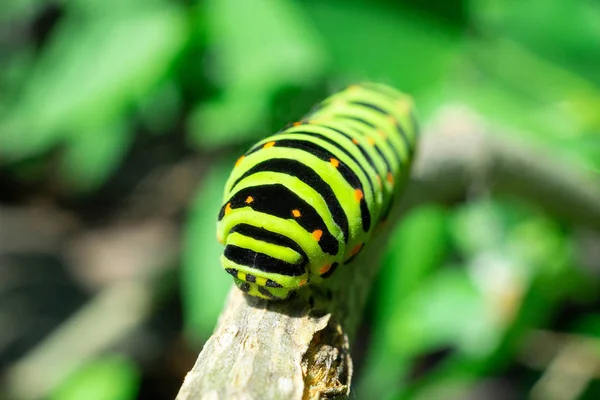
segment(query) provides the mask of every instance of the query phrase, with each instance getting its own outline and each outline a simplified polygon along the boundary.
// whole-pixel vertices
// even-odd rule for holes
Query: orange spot
[[[359,244],[357,245],[353,248],[351,252],[351,256],[353,256],[357,254],[360,250],[362,248],[362,244]]]
[[[319,271],[319,274],[322,275],[328,272],[330,269],[332,265],[333,264],[325,264],[327,265],[323,265]]]
[[[386,178],[388,182],[392,185],[394,185],[394,178],[391,172],[388,172],[387,176]]]
[[[231,207],[231,203],[227,203],[227,205],[226,205],[224,214],[226,215],[230,213],[232,211]]]
[[[334,158],[330,158],[330,162],[336,169],[339,165],[339,160],[338,160]]]
[[[376,175],[377,180],[380,187],[382,186],[382,180],[380,176],[378,175]]]
[[[253,202],[254,200],[252,196],[248,196],[246,200],[245,201],[246,204],[249,204]]]
[[[299,285],[300,287],[306,285],[307,283],[307,278],[303,279],[302,281],[300,281]]]
[[[359,143],[357,139],[353,138],[352,141],[354,144],[358,145]]]
[[[271,148],[271,147],[275,146],[276,142],[274,141],[269,141],[271,142],[267,142],[263,147],[263,149]]]
[[[296,121],[298,122],[295,122],[294,121],[293,126],[298,126],[302,124],[302,122],[300,121]]]
[[[323,233],[322,230],[316,229],[318,230],[316,230],[312,232],[312,235],[318,242],[322,236]]]
[[[293,210],[292,211],[292,215],[296,218],[300,217],[301,216],[301,212],[299,210],[295,209]]]
[[[217,235],[217,240],[220,244],[224,244],[223,239],[218,233]]]
[[[377,132],[381,138],[386,139],[387,137],[387,136],[384,131],[380,130],[377,131]]]
[[[363,199],[364,195],[361,189],[355,189],[355,193],[354,191],[356,201],[359,202]]]
[[[238,159],[235,164],[235,167],[239,166],[245,157],[243,156],[242,156],[239,158]]]
[[[369,137],[367,137],[367,142],[371,145],[375,145],[375,140],[373,138]]]
[[[388,120],[391,124],[395,125],[396,123],[396,119],[392,116],[388,116]]]

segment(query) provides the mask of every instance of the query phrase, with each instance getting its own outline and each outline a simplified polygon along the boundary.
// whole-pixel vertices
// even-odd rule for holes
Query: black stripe
[[[380,147],[375,143],[373,146],[373,147],[376,151],[380,157],[383,161],[386,167],[386,172],[390,173],[391,171],[392,173],[392,168],[390,163],[386,156],[384,154]]]
[[[237,278],[238,274],[238,270],[233,268],[225,268],[225,271],[234,277]]]
[[[374,195],[375,191],[375,185],[372,179],[370,174],[366,171],[365,166],[360,162],[343,146],[329,137],[321,133],[314,132],[300,131],[290,131],[285,133],[293,134],[297,134],[305,136],[314,137],[325,141],[330,144],[334,146],[349,157],[353,161],[354,161],[367,178],[371,187],[371,191]],[[377,173],[376,169],[373,173]]]
[[[244,292],[248,292],[250,291],[250,287],[249,283],[246,282],[236,278],[237,279],[234,279],[235,284],[239,287],[238,288]]]
[[[321,277],[326,278],[327,278],[333,274],[339,265],[339,263],[338,262],[334,262],[328,271],[321,275]]]
[[[359,250],[359,251],[347,259],[344,263],[344,264],[348,264],[352,261],[361,253],[365,246],[364,244]]]
[[[344,242],[347,243],[349,236],[349,228],[348,219],[338,199],[332,189],[323,179],[323,178],[308,166],[297,160],[276,158],[271,158],[256,165],[244,173],[241,177],[236,180],[232,186],[232,190],[239,182],[249,176],[258,172],[268,171],[284,173],[296,177],[311,187],[322,196],[326,203],[334,221],[341,228],[344,238]]]
[[[385,209],[382,213],[380,219],[380,221],[385,221],[389,216],[391,210],[392,210],[395,201],[395,197],[393,192],[390,196],[388,203]]]
[[[233,245],[226,245],[224,252],[224,256],[229,260],[237,264],[245,266],[254,269],[269,273],[273,273],[288,276],[301,276],[306,273],[305,264],[293,264],[270,256],[265,254]]]
[[[322,234],[319,244],[323,252],[333,255],[337,255],[339,248],[339,244],[337,240],[334,236],[328,229],[323,219],[317,212],[314,207],[291,190],[282,184],[268,184],[263,185],[251,186],[238,191],[228,202],[232,209],[245,207],[249,207],[255,211],[284,219],[294,219],[302,228],[310,233],[316,230],[321,230]],[[294,218],[291,211],[295,209],[299,210],[302,215],[298,218]],[[253,197],[252,203],[246,203],[247,197]]]
[[[366,159],[377,175],[379,175],[379,173],[374,161],[363,146],[359,144],[355,144],[365,159]],[[386,174],[392,172],[392,168],[389,162],[378,145],[374,142],[373,146],[375,150],[384,163],[386,170]],[[333,130],[350,139],[351,140],[356,139],[347,134],[335,128],[326,125],[318,124],[318,126]],[[388,178],[384,175],[383,177],[380,175],[381,180]],[[358,133],[364,136],[364,132],[358,131]]]
[[[409,114],[414,131],[415,136],[418,136],[420,132],[420,128],[418,120],[413,109]]]
[[[374,161],[370,156],[368,153],[362,146],[356,145],[356,147],[360,150],[361,154],[367,161],[372,168],[375,173],[378,174],[378,170],[376,165]],[[350,135],[347,134],[340,130],[326,125],[320,124],[315,124],[315,126],[317,126],[328,129],[332,130],[344,136],[350,140],[356,139]]]
[[[359,101],[350,101],[349,104],[357,105],[366,107],[376,111],[384,115],[390,115],[388,112],[381,108],[373,104]]]
[[[376,126],[370,122],[358,117],[352,115],[342,114],[335,114],[335,116],[342,118],[356,121],[365,125],[371,128],[376,128]]]
[[[406,133],[399,122],[395,120],[394,119],[394,124],[398,133],[399,133],[400,137],[402,138],[407,150],[407,153],[410,155],[412,152],[412,147],[410,141],[406,135]],[[405,164],[402,159],[400,154],[396,152],[399,163],[401,166]],[[403,160],[407,162],[408,164],[408,160]]]
[[[385,116],[394,118],[394,125],[401,138],[402,138],[405,144],[407,151],[410,152],[411,146],[405,132],[402,128],[400,124],[396,121],[392,114],[389,113],[383,109],[373,104],[364,102],[356,101],[351,101],[350,104],[352,104],[369,108],[378,112]],[[403,160],[402,154],[401,154],[399,149],[392,143],[390,139],[386,137],[385,141],[391,149],[397,161],[400,166],[404,165],[407,160]]]
[[[306,141],[291,139],[285,139],[277,141],[277,146],[280,147],[292,148],[305,151],[323,160],[329,162],[330,158],[335,158],[335,155],[317,144]],[[340,161],[337,170],[353,189],[360,189],[364,193],[364,188],[361,181],[353,170]],[[360,201],[361,218],[363,230],[367,233],[370,228],[371,222],[371,216],[364,194]]]
[[[388,159],[385,157],[381,149],[377,143],[374,143],[372,146],[377,152],[383,161],[386,167],[386,173],[392,172],[392,169]],[[355,120],[360,122],[361,121],[369,126],[373,127],[375,126],[361,119],[352,117],[348,117],[347,119]],[[364,150],[362,145],[358,144],[357,147],[362,150],[361,151],[364,155],[366,152],[366,150]],[[365,132],[363,132],[359,130],[358,133],[364,136],[366,136]]]
[[[246,157],[254,153],[263,148],[263,146],[269,141],[261,143],[255,145],[248,150],[244,155]]]
[[[260,286],[258,286],[258,291],[265,296],[271,299],[280,299],[280,298],[271,293],[269,290],[264,287]]]
[[[277,288],[281,288],[284,287],[280,284],[270,279],[267,279],[265,283],[266,288],[267,287]]]
[[[309,260],[304,250],[293,240],[287,236],[248,224],[241,223],[236,225],[230,230],[229,234],[236,232],[244,236],[253,238],[257,240],[286,247],[296,251],[305,260]]]

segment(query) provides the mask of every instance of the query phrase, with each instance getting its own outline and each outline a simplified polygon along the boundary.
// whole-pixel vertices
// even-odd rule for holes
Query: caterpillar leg
[[[297,290],[288,288],[276,288],[261,286],[256,283],[245,281],[238,278],[234,278],[234,282],[239,289],[252,296],[270,300],[284,300],[290,297]]]

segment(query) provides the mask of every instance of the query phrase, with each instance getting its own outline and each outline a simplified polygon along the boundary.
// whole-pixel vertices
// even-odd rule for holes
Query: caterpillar
[[[298,289],[310,283],[318,284],[356,257],[382,222],[387,218],[409,172],[413,157],[418,131],[412,98],[388,86],[368,82],[351,86],[325,99],[301,120],[258,142],[238,159],[225,185],[223,205],[218,215],[217,238],[225,247],[221,259],[222,266],[241,290],[253,296],[274,300],[287,298]]]

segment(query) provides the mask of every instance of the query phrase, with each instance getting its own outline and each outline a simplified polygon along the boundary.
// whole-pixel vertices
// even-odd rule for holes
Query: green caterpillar
[[[238,159],[225,187],[224,202],[218,217],[217,238],[225,247],[221,260],[223,268],[232,275],[237,287],[251,295],[268,299],[285,299],[296,290],[310,283],[318,283],[332,275],[336,269],[348,263],[358,254],[380,224],[386,219],[410,169],[418,131],[412,98],[387,86],[372,82],[352,86],[327,98],[302,120],[259,142]]]

